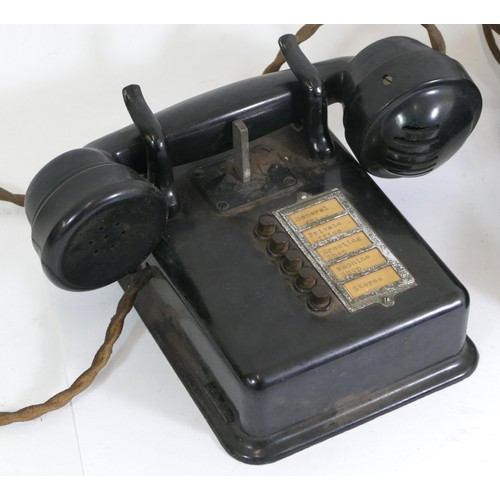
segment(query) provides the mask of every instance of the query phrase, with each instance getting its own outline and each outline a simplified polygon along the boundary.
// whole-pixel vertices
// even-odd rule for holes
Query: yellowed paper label
[[[309,224],[314,223],[327,217],[331,217],[344,211],[344,208],[337,199],[333,198],[296,212],[289,215],[289,218],[292,220],[296,227],[301,228]]]
[[[302,193],[295,204],[275,210],[273,214],[311,265],[316,269],[324,282],[336,295],[349,312],[355,312],[373,304],[391,307],[395,302],[393,297],[417,285],[414,277],[357,210],[340,189],[336,188],[317,196]]]
[[[363,295],[370,293],[390,284],[397,282],[401,279],[398,273],[390,265],[388,267],[378,270],[356,279],[350,281],[343,284],[344,287],[352,298],[357,298]]]
[[[350,215],[346,215],[330,220],[322,224],[317,225],[307,230],[302,233],[309,243],[314,244],[324,241],[330,238],[354,229],[358,227],[358,225]]]
[[[324,262],[328,262],[332,260],[337,259],[345,255],[367,247],[371,245],[372,241],[368,238],[364,232],[359,232],[317,248],[316,251]]]
[[[387,260],[378,249],[375,248],[329,266],[330,269],[338,279],[344,279],[367,270],[373,267],[386,263]]]

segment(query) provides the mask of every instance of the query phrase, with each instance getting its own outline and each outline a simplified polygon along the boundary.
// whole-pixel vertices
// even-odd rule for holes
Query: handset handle
[[[285,70],[251,78],[216,89],[181,102],[154,114],[164,130],[169,149],[170,161],[174,167],[180,165],[199,160],[232,149],[232,123],[240,118],[248,128],[250,139],[253,140],[293,123],[302,122],[304,94],[303,87],[291,70]],[[146,173],[147,157],[143,139],[135,126],[131,125],[94,141],[86,146],[111,153],[116,161],[130,166],[142,173]],[[343,75],[351,58],[343,57],[314,64],[324,82],[329,105],[340,100],[340,92]]]

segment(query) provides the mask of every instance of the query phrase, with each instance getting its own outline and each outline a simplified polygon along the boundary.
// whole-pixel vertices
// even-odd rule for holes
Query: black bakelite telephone
[[[154,274],[135,302],[138,312],[227,451],[242,462],[266,464],[466,377],[477,365],[477,351],[466,335],[468,293],[368,176],[397,177],[425,175],[441,165],[462,145],[478,121],[482,96],[460,63],[410,38],[392,37],[373,43],[357,55],[311,64],[300,50],[293,35],[281,37],[280,48],[291,69],[242,81],[191,99],[153,115],[136,84],[126,87],[122,93],[134,124],[52,160],[35,176],[26,194],[25,209],[32,228],[32,240],[48,276],[56,285],[69,290],[92,290],[118,280],[126,288],[132,272],[149,265]],[[327,129],[327,105],[342,102],[346,138],[359,164]]]

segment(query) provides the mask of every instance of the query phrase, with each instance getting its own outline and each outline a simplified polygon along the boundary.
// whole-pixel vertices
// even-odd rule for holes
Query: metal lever
[[[322,78],[318,71],[307,58],[299,47],[295,35],[288,34],[283,36],[279,40],[279,45],[283,55],[291,70],[306,91],[307,95],[307,100],[304,112],[304,127],[310,151],[314,159],[325,159],[331,157],[333,153],[333,144],[328,127],[328,117],[327,115],[328,99]]]
[[[133,122],[139,131],[146,145],[147,157],[147,176],[148,180],[161,190],[166,198],[167,202],[169,218],[177,214],[180,209],[180,205],[176,192],[172,165],[169,159],[164,131],[160,123],[147,104],[143,96],[141,89],[139,85],[132,84],[124,88],[122,92],[125,104]]]
[[[248,129],[242,120],[236,120],[232,122],[233,142],[234,165],[236,176],[244,183],[250,182],[251,178],[250,158],[249,149],[249,134]]]

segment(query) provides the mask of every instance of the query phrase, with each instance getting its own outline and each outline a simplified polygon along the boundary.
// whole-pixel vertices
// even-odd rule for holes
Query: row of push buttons
[[[321,279],[315,269],[311,267],[302,252],[293,246],[291,238],[283,231],[277,230],[277,221],[272,215],[264,215],[259,218],[255,231],[255,234],[259,239],[267,241],[267,250],[270,255],[279,260],[279,265],[282,272],[293,280],[294,287],[300,294],[307,294],[307,305],[312,311],[319,312],[326,311],[332,307],[333,301],[333,296],[329,287],[321,283]]]

